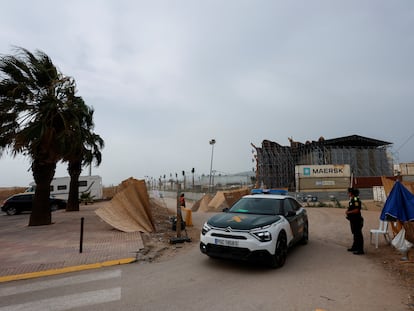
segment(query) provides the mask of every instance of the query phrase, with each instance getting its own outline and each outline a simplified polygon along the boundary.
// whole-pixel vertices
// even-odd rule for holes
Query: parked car
[[[254,189],[252,194],[244,196],[227,211],[215,215],[208,220],[203,226],[200,238],[200,249],[202,253],[214,258],[227,258],[232,259],[262,261],[274,268],[283,266],[286,260],[288,248],[298,243],[307,244],[309,236],[309,228],[307,212],[296,199],[288,195],[286,191]]]
[[[318,197],[314,195],[310,194],[306,194],[300,193],[295,195],[297,200],[300,202],[308,203],[311,202],[318,202]]]
[[[4,201],[1,210],[9,215],[15,215],[25,211],[32,211],[32,205],[34,193],[19,193],[21,194],[16,194],[10,197]],[[66,208],[66,201],[61,199],[50,197],[49,202],[51,211],[53,211]]]

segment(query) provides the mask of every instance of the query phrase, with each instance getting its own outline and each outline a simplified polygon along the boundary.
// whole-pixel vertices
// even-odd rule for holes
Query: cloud
[[[57,3],[49,0],[38,1],[34,4],[19,0],[6,3],[0,14],[0,54],[10,54],[14,44],[31,50],[39,49],[47,53],[62,72],[75,78],[80,96],[95,109],[96,130],[105,140],[102,165],[93,171],[102,175],[104,184],[115,184],[128,177],[158,176],[193,168],[200,173],[209,174],[211,152],[210,139],[216,138],[214,165],[218,171],[233,173],[252,169],[250,142],[259,145],[265,138],[288,146],[288,136],[300,141],[317,140],[321,135],[327,139],[355,134],[392,142],[396,161],[406,162],[413,161],[414,139],[407,140],[413,133],[411,124],[414,71],[412,59],[414,44],[412,37],[414,4],[410,1],[321,1],[296,3],[281,1],[172,1],[74,1]],[[0,160],[1,172],[13,166],[19,172],[0,179],[0,186],[22,184],[31,179],[28,159],[24,169],[19,162],[4,155]],[[57,175],[66,175],[65,165],[59,165]]]

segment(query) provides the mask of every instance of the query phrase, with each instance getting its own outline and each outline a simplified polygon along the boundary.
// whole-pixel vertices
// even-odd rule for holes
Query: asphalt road
[[[314,208],[308,210],[310,222],[310,240],[308,245],[296,247],[290,250],[287,261],[284,267],[274,270],[251,264],[239,263],[233,261],[213,260],[200,253],[196,242],[172,257],[167,257],[158,262],[150,263],[138,263],[39,279],[0,284],[0,311],[11,310],[86,310],[90,311],[125,310],[271,310],[305,311],[309,310],[346,311],[410,310],[406,305],[408,293],[398,282],[397,278],[387,272],[372,260],[369,243],[369,229],[378,226],[378,212],[364,212],[366,226],[364,230],[368,254],[364,256],[357,256],[345,251],[351,242],[348,224],[344,218],[344,210],[336,209]],[[201,224],[208,214],[194,213],[194,222],[196,226]]]

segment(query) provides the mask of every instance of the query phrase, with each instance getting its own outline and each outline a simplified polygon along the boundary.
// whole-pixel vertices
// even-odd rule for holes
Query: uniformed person
[[[348,208],[346,212],[346,218],[349,220],[352,234],[353,234],[353,242],[352,247],[347,250],[350,251],[354,254],[359,255],[364,254],[364,241],[362,232],[363,224],[363,218],[361,214],[361,208],[362,206],[361,201],[359,198],[359,190],[354,188],[348,188],[348,194],[350,199]]]

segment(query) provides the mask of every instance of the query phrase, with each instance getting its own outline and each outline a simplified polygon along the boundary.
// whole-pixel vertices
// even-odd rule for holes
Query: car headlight
[[[250,233],[257,239],[262,242],[267,242],[272,240],[272,236],[270,232],[268,231],[259,231],[255,232]]]
[[[202,235],[204,235],[209,231],[211,230],[211,227],[206,223],[205,222],[202,228],[202,232],[201,230]]]

